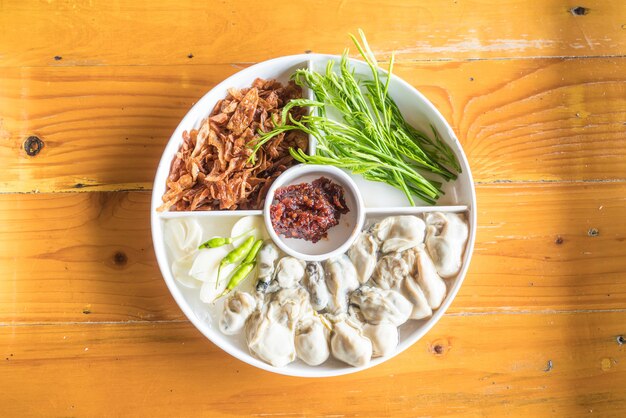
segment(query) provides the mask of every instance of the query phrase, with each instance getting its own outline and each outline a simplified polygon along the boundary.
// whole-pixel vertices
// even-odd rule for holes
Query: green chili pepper
[[[252,248],[254,244],[254,236],[250,236],[245,240],[243,244],[229,252],[221,261],[219,265],[216,283],[216,288],[218,287],[220,276],[221,269],[226,266],[232,264],[237,264],[241,262],[248,254]]]
[[[199,249],[211,248],[215,248],[223,246],[232,243],[233,239],[228,237],[215,237],[201,244],[198,248]]]
[[[256,260],[256,257],[260,249],[263,244],[263,240],[259,238],[254,244],[244,260],[243,259],[242,264],[250,263]]]
[[[235,288],[239,283],[245,279],[255,266],[257,264],[254,262],[247,263],[242,263],[234,272],[226,288],[221,294],[216,297],[216,300],[227,294]]]
[[[214,237],[203,243],[197,249],[215,248],[230,244],[235,240],[251,233],[255,229],[251,229],[235,237]]]

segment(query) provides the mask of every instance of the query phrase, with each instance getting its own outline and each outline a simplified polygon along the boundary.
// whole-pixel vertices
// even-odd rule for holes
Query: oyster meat
[[[269,240],[264,242],[263,246],[259,251],[257,256],[258,272],[258,279],[256,285],[256,290],[261,293],[265,293],[273,276],[275,269],[275,264],[279,257],[279,252],[276,246]]]
[[[415,320],[426,318],[432,316],[432,309],[422,289],[417,282],[414,276],[409,276],[403,281],[402,294],[412,303],[413,307],[410,315],[410,319],[417,319]]]
[[[219,330],[226,335],[233,335],[240,332],[243,328],[247,319],[256,308],[257,302],[255,297],[246,292],[234,291],[227,299],[224,304],[221,317],[219,323]]]
[[[302,283],[306,290],[309,292],[311,305],[316,311],[320,311],[326,308],[330,298],[327,286],[325,280],[324,270],[321,263],[317,262],[308,262],[305,269],[305,273]]]
[[[327,308],[330,313],[335,315],[347,312],[348,304],[348,295],[359,287],[359,282],[357,278],[357,273],[354,265],[350,259],[344,254],[338,257],[329,259],[325,263],[325,281],[331,296],[328,303]]]
[[[309,365],[316,366],[326,361],[330,355],[329,342],[329,333],[318,316],[311,316],[304,319],[298,324],[295,337],[295,345],[297,357]]]
[[[218,324],[222,334],[233,335],[243,331],[250,353],[270,365],[282,367],[298,359],[310,366],[317,366],[327,361],[330,356],[355,367],[365,366],[374,357],[390,356],[396,351],[399,341],[400,326],[410,319],[419,320],[433,316],[433,311],[440,308],[447,294],[447,285],[444,279],[458,274],[468,236],[468,228],[464,215],[434,212],[421,217],[409,215],[387,217],[359,235],[347,253],[322,262],[307,262],[282,254],[271,241],[266,241],[257,255],[258,275],[255,292],[234,291],[225,301]],[[181,254],[172,269],[180,282],[188,286],[201,285],[200,300],[213,302],[215,295],[224,288],[233,266],[223,268],[220,283],[216,283],[216,268],[228,251],[225,247],[199,251],[193,247],[200,238],[192,230],[193,224],[173,223],[170,233],[173,241],[171,251]]]
[[[304,276],[306,264],[304,261],[291,257],[283,257],[277,263],[274,279],[278,287],[284,289],[288,289],[297,286]]]
[[[439,308],[445,298],[447,291],[446,284],[442,278],[438,275],[434,264],[430,257],[425,250],[419,249],[417,252],[417,257],[416,261],[418,273],[417,276],[417,282],[422,290],[428,302],[428,305],[433,309]]]
[[[337,359],[355,367],[364,366],[371,360],[373,350],[372,343],[368,338],[364,336],[362,331],[359,326],[351,321],[342,320],[334,324],[331,336],[331,351],[333,355]]]
[[[374,236],[382,243],[382,253],[397,252],[401,252],[414,247],[424,242],[425,229],[425,225],[424,221],[416,216],[410,215],[404,215],[400,216],[392,216],[386,218],[373,227]]]
[[[251,353],[255,355],[260,359],[276,367],[282,367],[292,362],[295,358],[294,332],[286,324],[269,320],[263,311],[255,311],[248,320],[245,327],[247,344]]]
[[[311,309],[306,291],[300,287],[283,289],[269,296],[269,302],[250,316],[245,326],[246,339],[250,352],[262,360],[274,366],[279,367],[285,366],[294,360],[296,356],[295,341],[295,330],[297,322],[303,317],[311,314]]]
[[[426,216],[427,231],[426,238],[426,247],[433,261],[439,275],[444,278],[449,278],[458,274],[462,264],[462,258],[469,232],[464,215],[460,214],[435,212],[431,213]]]
[[[394,325],[388,322],[383,322],[377,325],[369,324],[365,324],[363,327],[363,333],[371,342],[373,351],[372,353],[373,357],[382,357],[387,356],[393,353],[397,346],[399,341],[399,337],[398,328]]]
[[[386,290],[375,287],[363,286],[352,293],[350,299],[350,303],[358,306],[365,321],[371,324],[379,324],[383,322],[390,322],[396,326],[400,326],[409,319],[413,308],[412,304],[399,292],[392,290]]]
[[[408,276],[410,270],[408,265],[404,259],[395,255],[388,255],[381,258],[376,265],[372,279],[373,282],[379,287],[386,290],[390,289],[397,290],[401,288],[402,281]]]
[[[355,266],[359,283],[364,284],[369,280],[377,264],[377,258],[378,244],[371,234],[366,232],[362,232],[357,239],[348,252],[348,256]]]

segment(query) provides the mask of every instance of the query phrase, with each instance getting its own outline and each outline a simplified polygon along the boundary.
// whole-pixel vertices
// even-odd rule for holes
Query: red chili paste
[[[301,238],[314,243],[327,236],[327,231],[339,223],[340,216],[349,212],[344,199],[344,192],[343,187],[324,177],[320,177],[311,183],[304,183],[278,188],[274,196],[274,202],[270,207],[270,213],[272,224],[276,233],[288,238]]]

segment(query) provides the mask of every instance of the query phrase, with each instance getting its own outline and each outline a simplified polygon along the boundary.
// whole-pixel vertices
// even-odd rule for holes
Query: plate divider
[[[205,218],[225,216],[229,217],[238,216],[242,217],[247,216],[262,216],[262,210],[234,210],[228,211],[222,210],[220,211],[175,211],[161,212],[156,214],[162,219],[167,219],[180,218],[191,217],[196,216]]]
[[[365,208],[366,216],[389,215],[405,215],[425,213],[436,212],[448,212],[459,213],[466,212],[469,208],[465,205],[451,205],[447,206],[424,206],[402,207],[387,207],[369,208]]]

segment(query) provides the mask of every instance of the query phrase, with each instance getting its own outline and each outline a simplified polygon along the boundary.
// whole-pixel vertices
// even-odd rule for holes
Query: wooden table
[[[358,416],[626,416],[626,44],[626,3],[618,1],[522,0],[480,1],[236,1],[34,1],[0,0],[0,289],[0,403],[2,416]],[[160,154],[173,129],[194,102],[219,81],[252,63],[278,56],[306,52],[340,53],[358,27],[363,27],[377,55],[384,61],[395,49],[398,73],[431,99],[455,129],[468,156],[477,185],[479,229],[470,272],[451,308],[433,330],[407,351],[380,366],[351,376],[316,380],[277,376],[248,366],[217,349],[188,322],[168,292],[155,262],[149,227],[150,188]]]

